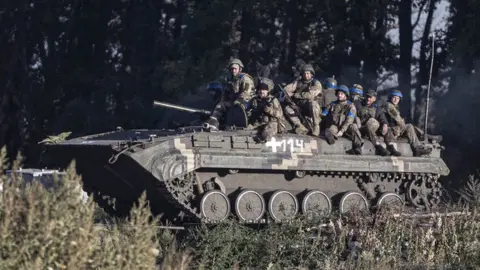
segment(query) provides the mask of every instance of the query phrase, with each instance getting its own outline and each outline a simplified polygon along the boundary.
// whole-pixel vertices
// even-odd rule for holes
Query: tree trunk
[[[433,14],[436,6],[437,0],[431,0],[429,6],[428,13],[423,32],[420,49],[419,67],[419,71],[417,75],[417,86],[415,92],[415,104],[414,119],[413,123],[420,127],[424,126],[425,108],[426,99],[427,91],[423,91],[428,88],[428,83],[430,67],[430,62],[427,58],[427,51],[429,49],[431,26],[433,18]],[[435,52],[431,51],[432,48],[430,48],[430,57],[432,57]]]
[[[400,50],[400,57],[398,71],[399,89],[403,94],[403,99],[401,103],[401,115],[408,121],[410,120],[412,115],[411,110],[412,106],[411,93],[411,74],[412,54],[413,40],[412,33],[413,29],[411,21],[412,7],[412,0],[402,0],[399,5],[399,28]]]

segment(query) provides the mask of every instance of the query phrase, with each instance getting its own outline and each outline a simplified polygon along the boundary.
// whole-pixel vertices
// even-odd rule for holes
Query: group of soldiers
[[[402,154],[394,147],[394,141],[399,137],[406,137],[412,148],[414,156],[428,155],[432,150],[421,145],[415,127],[411,124],[406,124],[400,113],[399,104],[403,96],[401,92],[397,90],[392,91],[388,98],[388,102],[381,106],[376,105],[376,91],[372,90],[364,91],[362,85],[356,84],[349,88],[345,85],[337,85],[337,81],[333,78],[328,78],[322,83],[314,78],[315,72],[311,64],[304,64],[299,67],[300,74],[291,81],[278,86],[284,95],[283,105],[272,92],[275,86],[271,80],[265,78],[256,80],[249,74],[242,72],[244,65],[239,59],[233,59],[229,64],[230,74],[224,85],[217,82],[209,84],[208,89],[213,92],[222,94],[218,97],[218,102],[209,118],[205,121],[206,125],[214,129],[218,129],[220,121],[228,109],[234,106],[241,106],[248,114],[249,128],[258,130],[258,139],[264,141],[279,133],[287,132],[287,121],[289,121],[295,133],[316,136],[320,136],[320,130],[324,129],[327,142],[332,145],[340,138],[346,136],[352,140],[352,148],[346,153],[360,155],[363,144],[362,135],[369,139],[376,148],[376,153],[383,156],[398,156]],[[379,143],[378,136],[383,136],[386,148]]]

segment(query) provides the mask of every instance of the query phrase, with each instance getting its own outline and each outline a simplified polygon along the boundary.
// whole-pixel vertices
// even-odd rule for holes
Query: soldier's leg
[[[259,139],[263,140],[261,141],[266,141],[270,139],[271,137],[275,136],[278,132],[278,123],[276,122],[269,122],[262,126],[262,127],[259,133]]]
[[[349,153],[347,154],[352,154],[361,155],[361,149],[363,145],[363,141],[362,141],[361,137],[358,136],[359,132],[360,132],[356,123],[350,124],[347,130],[347,133],[351,136],[352,140],[352,149],[345,152]]]
[[[394,144],[393,144],[396,138],[395,134],[398,133],[398,127],[389,127],[387,133],[384,137],[386,145],[387,145],[387,149],[390,153],[391,155],[396,156],[401,156],[401,153],[395,149]]]
[[[365,126],[364,130],[369,140],[371,141],[375,148],[378,154],[382,156],[386,156],[390,154],[390,152],[383,147],[378,141],[376,134],[380,126],[380,124],[376,119],[372,118],[370,118],[365,125]]]
[[[417,136],[415,132],[415,130],[412,124],[407,124],[403,130],[402,131],[402,136],[403,136],[407,137],[408,141],[410,144],[412,148],[414,156],[419,156],[429,154],[432,150],[428,148],[424,148],[421,146]]]
[[[331,145],[335,143],[334,133],[335,134],[337,134],[338,130],[338,127],[335,125],[331,125],[325,130],[325,134],[327,142]]]
[[[319,136],[320,132],[320,127],[321,119],[320,114],[321,116],[321,107],[317,101],[312,101],[311,104],[312,108],[312,112],[313,126],[312,135],[317,136]]]
[[[219,120],[225,113],[229,106],[230,108],[231,104],[230,102],[222,101],[215,106],[214,110],[209,118],[205,122],[209,128],[218,129],[219,125]]]
[[[289,106],[287,105],[284,109],[284,114],[288,120],[292,123],[295,133],[300,134],[306,134],[308,133],[308,129],[302,124],[299,118],[295,115],[295,111]]]

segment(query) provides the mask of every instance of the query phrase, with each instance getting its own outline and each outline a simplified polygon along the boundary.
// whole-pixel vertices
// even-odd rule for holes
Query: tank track
[[[402,199],[408,209],[424,212],[436,207],[440,202],[442,194],[442,187],[438,180],[440,175],[425,173],[407,173],[393,172],[377,173],[355,172],[317,172],[309,172],[308,175],[321,176],[332,176],[357,182],[358,190],[367,199],[370,211],[374,209],[382,198],[382,194],[393,193]],[[194,171],[184,176],[184,182],[190,186],[186,189],[175,184],[175,179],[164,182],[158,182],[158,186],[159,196],[164,196],[171,204],[176,206],[179,210],[184,212],[187,216],[199,221],[210,223],[216,223],[216,221],[206,219],[202,214],[200,210],[201,198],[213,190],[222,193],[218,187],[202,189],[198,190],[197,176]],[[228,206],[228,212],[235,215],[233,207]],[[229,194],[224,194],[226,199]],[[299,210],[297,215],[301,214]]]

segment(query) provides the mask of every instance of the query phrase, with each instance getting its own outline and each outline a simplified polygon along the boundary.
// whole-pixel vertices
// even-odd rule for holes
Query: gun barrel
[[[156,101],[154,99],[153,104],[155,106],[157,106],[169,108],[178,110],[183,111],[194,113],[200,113],[208,115],[212,113],[211,112],[207,110],[199,109],[192,108],[184,106],[172,104],[164,102]]]

